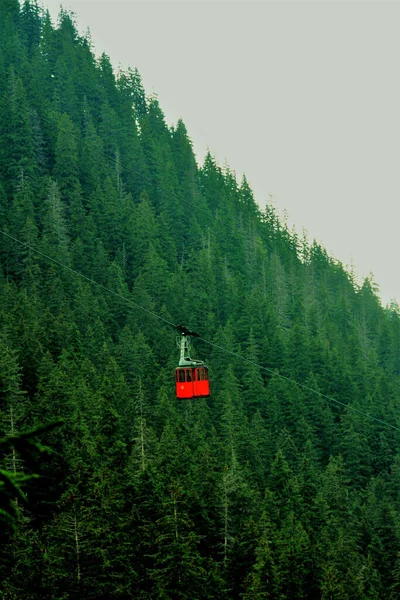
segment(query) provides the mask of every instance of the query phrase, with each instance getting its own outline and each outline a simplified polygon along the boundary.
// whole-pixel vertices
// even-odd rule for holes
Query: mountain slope
[[[40,478],[26,486],[30,509],[17,505],[19,519],[16,532],[1,532],[0,588],[5,598],[330,598],[397,598],[399,586],[399,429],[400,318],[398,308],[383,309],[371,279],[358,286],[344,268],[316,243],[311,245],[286,229],[270,206],[261,212],[245,179],[238,184],[232,171],[220,167],[210,154],[199,168],[184,123],[169,128],[157,99],[145,95],[138,71],[114,72],[108,56],[95,57],[89,40],[79,35],[71,15],[62,10],[57,28],[32,2],[6,1],[0,10],[0,437],[61,418],[65,425],[41,436],[55,452],[42,458]],[[180,402],[175,399],[173,374],[178,360],[174,329],[168,323],[184,323],[207,341],[195,340],[195,354],[209,364],[212,393],[210,401]],[[2,457],[2,469],[30,472],[17,455]]]

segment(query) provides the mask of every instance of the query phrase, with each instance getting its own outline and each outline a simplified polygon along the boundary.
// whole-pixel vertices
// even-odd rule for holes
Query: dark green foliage
[[[137,69],[114,73],[109,56],[94,57],[89,37],[80,37],[73,16],[63,9],[56,28],[33,0],[2,0],[0,10],[0,230],[25,244],[0,235],[0,520],[0,596],[6,598],[119,599],[324,600],[398,599],[400,591],[400,444],[398,408],[400,393],[400,310],[396,304],[383,309],[371,277],[359,287],[352,276],[317,243],[310,245],[286,228],[270,205],[260,212],[245,176],[239,184],[233,171],[221,167],[209,153],[199,168],[183,121],[169,128],[157,98],[147,98]],[[192,356],[204,359],[211,371],[211,399],[179,402],[175,397],[173,375],[178,359],[174,330],[150,313],[195,329],[214,346],[195,339]],[[59,418],[63,428],[39,427]]]
[[[0,439],[0,450],[2,462],[8,469],[0,468],[0,522],[2,526],[2,533],[0,539],[4,544],[4,528],[15,531],[21,512],[21,505],[27,507],[29,503],[24,488],[38,476],[37,472],[40,468],[39,464],[41,456],[44,452],[51,452],[50,448],[44,446],[37,441],[37,436],[60,426],[62,422],[55,422],[45,426],[37,427],[31,431],[19,433],[15,432],[17,424],[10,406],[10,414],[11,434],[4,438]],[[7,376],[2,378],[2,392],[11,391],[14,383],[13,378]],[[22,464],[26,472],[22,472]]]

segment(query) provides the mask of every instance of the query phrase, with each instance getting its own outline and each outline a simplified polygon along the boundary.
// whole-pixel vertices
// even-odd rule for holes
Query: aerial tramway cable
[[[119,298],[138,309],[142,310],[155,317],[163,321],[170,326],[175,327],[175,324],[154,312],[138,304],[132,300],[107,287],[82,273],[44,253],[35,247],[34,247],[3,231],[0,231],[0,234],[28,249],[42,256],[55,264],[56,264],[77,275],[83,279]]]
[[[248,363],[253,365],[271,374],[296,385],[301,388],[316,394],[326,399],[374,421],[396,430],[400,432],[399,428],[336,399],[306,385],[296,381],[291,378],[281,374],[276,370],[263,366],[241,355],[228,350],[216,344],[198,336],[200,340],[207,344]],[[81,273],[73,269],[67,265],[47,255],[38,249],[31,246],[1,230],[0,234],[37,253],[56,264],[64,268],[113,295],[123,300],[132,306],[144,311],[171,326],[176,328],[175,324],[154,312],[140,305]],[[107,155],[104,151],[89,144],[84,140],[75,134],[60,127],[45,117],[41,116],[38,117],[56,129],[70,136],[90,149],[98,154],[102,155],[117,166],[136,175],[144,181],[154,185],[180,201],[183,201],[181,197],[173,191],[165,189],[160,183],[125,165],[119,160],[114,157]],[[257,239],[251,239],[247,234],[236,227],[232,227],[216,215],[212,218],[218,222],[224,224],[227,229],[236,233],[240,233],[243,237],[265,249]],[[37,115],[6,94],[2,93],[3,98],[13,103],[30,115]],[[189,200],[185,199],[185,204],[196,208],[197,211],[202,212],[208,216],[208,212],[196,205]],[[277,256],[282,256],[275,252],[273,253]]]
[[[400,432],[400,428],[385,421],[364,412],[331,396],[329,396],[317,390],[299,382],[287,376],[281,374],[276,370],[260,365],[256,362],[206,339],[197,334],[196,337],[204,343],[249,364],[251,364],[281,379],[294,384],[299,387],[337,404],[364,417]],[[153,311],[142,306],[130,299],[109,288],[56,259],[48,255],[36,248],[1,230],[0,234],[26,248],[42,256],[57,265],[73,273],[92,284],[121,299],[135,308],[141,310],[162,321],[175,329],[181,329],[183,326],[175,324]],[[187,332],[191,332],[185,328]]]

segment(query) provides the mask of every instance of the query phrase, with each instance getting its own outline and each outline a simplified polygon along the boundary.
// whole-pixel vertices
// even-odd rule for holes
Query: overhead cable
[[[260,365],[254,361],[199,336],[198,338],[204,343],[236,358],[270,373],[272,375],[294,384],[300,388],[304,389],[337,404],[349,410],[397,431],[400,431],[399,428],[383,420],[368,414],[350,405],[340,401],[317,390],[299,382],[287,376],[281,374],[276,370]],[[119,298],[134,308],[141,310],[162,321],[175,329],[178,326],[157,313],[146,308],[117,292],[78,271],[41,251],[35,247],[22,241],[6,232],[0,230],[0,234],[26,248],[42,256],[57,265],[73,273],[83,279],[109,293]]]

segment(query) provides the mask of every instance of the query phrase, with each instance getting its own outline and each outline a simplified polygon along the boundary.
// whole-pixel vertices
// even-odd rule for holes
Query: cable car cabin
[[[175,370],[176,380],[176,396],[181,399],[202,398],[210,397],[210,391],[208,373],[208,368],[204,366],[197,367],[180,367]]]

